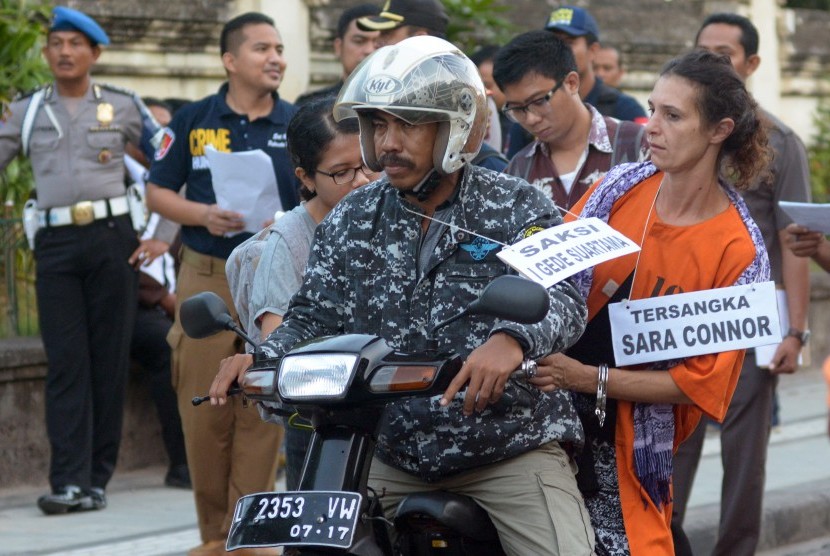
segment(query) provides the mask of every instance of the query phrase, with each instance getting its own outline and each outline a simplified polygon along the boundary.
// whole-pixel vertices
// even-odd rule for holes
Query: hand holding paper
[[[824,234],[830,234],[830,204],[821,204],[779,201],[779,207],[797,224],[814,232],[821,232]]]
[[[786,234],[786,245],[796,256],[803,257],[813,257],[818,253],[820,245],[826,241],[825,236],[823,232],[813,231],[804,226],[792,222],[785,230]]]
[[[244,231],[254,233],[262,229],[265,223],[273,218],[274,213],[282,208],[271,158],[261,150],[227,153],[217,151],[210,145],[205,148],[205,154],[209,162],[217,204],[223,210],[237,212],[244,222],[243,226],[225,234],[230,235]],[[228,213],[225,217],[233,218]]]
[[[209,206],[206,213],[204,225],[212,235],[218,236],[233,235],[242,231],[245,226],[243,215],[237,212],[222,209],[217,203]]]

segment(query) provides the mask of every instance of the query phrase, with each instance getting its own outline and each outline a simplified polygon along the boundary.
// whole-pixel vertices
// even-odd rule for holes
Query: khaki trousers
[[[370,473],[369,486],[378,493],[385,492],[385,496],[381,499],[386,517],[393,521],[398,504],[408,493],[435,490],[445,490],[469,496],[488,512],[496,527],[504,549],[508,554],[520,556],[536,555],[584,556],[593,554],[595,538],[588,514],[575,480],[576,466],[557,442],[551,442],[520,456],[464,472],[435,483],[428,483],[374,459]]]
[[[242,343],[233,332],[223,332],[209,338],[195,340],[187,337],[179,324],[179,304],[194,294],[204,291],[212,291],[222,297],[236,319],[236,315],[224,270],[225,260],[199,254],[185,247],[177,287],[176,322],[168,335],[168,341],[173,349],[172,382],[177,395],[202,542],[226,539],[229,530],[236,501],[245,494],[274,490],[281,428],[262,421],[254,404],[245,407],[241,396],[231,396],[225,406],[201,405],[195,408],[190,401],[195,396],[206,395],[222,360],[238,352]]]

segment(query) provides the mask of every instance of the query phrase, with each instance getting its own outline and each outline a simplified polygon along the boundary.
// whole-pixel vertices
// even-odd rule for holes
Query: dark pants
[[[746,355],[736,389],[721,427],[721,456],[724,473],[721,494],[721,510],[717,544],[712,554],[716,556],[751,556],[755,553],[760,535],[767,452],[770,431],[772,400],[778,377],[767,370],[756,366],[754,352]],[[702,419],[692,436],[682,443],[674,457],[673,482],[674,486],[673,527],[682,526],[688,501],[697,469],[705,436],[706,419]]]
[[[140,365],[148,377],[150,392],[160,423],[163,442],[168,456],[170,466],[183,465],[187,463],[181,421],[178,410],[176,394],[172,386],[171,375],[171,350],[166,339],[167,334],[173,323],[172,319],[158,307],[151,308],[139,306],[137,311],[130,352],[132,359]]]
[[[63,226],[39,230],[36,239],[36,287],[41,333],[48,361],[46,384],[46,424],[51,448],[50,483],[53,489],[70,484],[85,488],[106,486],[115,468],[120,443],[130,341],[136,308],[137,284],[135,272],[126,261],[139,243],[127,215],[94,222],[85,226]]]

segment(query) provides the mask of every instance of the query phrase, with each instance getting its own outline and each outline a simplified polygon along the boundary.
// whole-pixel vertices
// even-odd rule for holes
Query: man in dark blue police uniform
[[[37,264],[36,285],[41,333],[48,361],[45,396],[47,429],[51,450],[49,479],[52,491],[37,500],[40,508],[46,515],[105,508],[105,488],[115,468],[119,448],[130,341],[136,305],[136,273],[128,261],[138,245],[124,186],[124,153],[126,142],[143,147],[148,159],[154,152],[149,140],[158,130],[157,124],[135,93],[93,82],[89,71],[110,39],[95,21],[79,11],[56,7],[43,53],[54,76],[54,82],[11,104],[0,132],[0,170],[21,151],[29,156],[34,171],[38,210],[31,215],[31,230]]]
[[[282,40],[271,19],[261,14],[248,12],[228,22],[222,32],[220,48],[228,80],[216,94],[182,108],[166,130],[150,172],[148,187],[148,204],[153,211],[182,224],[182,264],[177,283],[177,300],[183,300],[201,291],[213,291],[223,297],[230,308],[233,304],[225,273],[225,262],[233,249],[253,234],[243,231],[242,214],[218,205],[204,149],[210,145],[218,151],[233,152],[261,149],[271,158],[277,179],[281,209],[287,211],[298,205],[298,191],[286,146],[286,127],[296,108],[280,99],[277,92],[285,69]],[[235,500],[245,494],[273,489],[281,430],[260,420],[255,407],[245,407],[239,398],[220,408],[194,408],[189,401],[194,395],[207,392],[221,360],[238,352],[242,345],[231,332],[198,341],[185,337],[177,321],[167,336],[173,350],[173,380],[177,393],[203,545],[190,551],[193,556],[224,552],[224,542],[230,526]],[[186,182],[186,198],[177,193]]]

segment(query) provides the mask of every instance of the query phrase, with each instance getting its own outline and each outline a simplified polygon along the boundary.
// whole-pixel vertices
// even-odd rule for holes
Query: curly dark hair
[[[768,147],[767,125],[756,101],[746,89],[727,56],[702,50],[695,50],[668,62],[660,72],[660,77],[674,75],[683,78],[694,84],[697,91],[697,107],[702,120],[713,126],[725,118],[733,119],[735,125],[732,132],[723,143],[719,157],[721,168],[739,190],[747,190],[758,178],[763,178],[768,170],[771,153]]]

